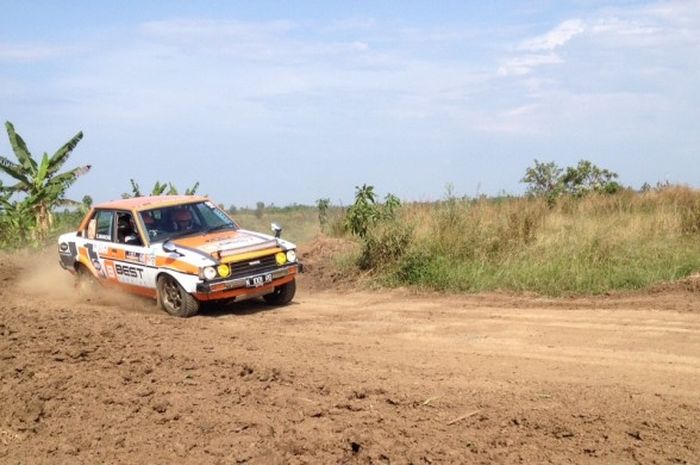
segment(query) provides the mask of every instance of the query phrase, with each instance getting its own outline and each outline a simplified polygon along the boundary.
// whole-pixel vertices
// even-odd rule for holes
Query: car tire
[[[267,304],[278,306],[286,305],[290,303],[293,299],[295,295],[296,287],[295,280],[293,280],[276,288],[272,293],[264,295],[263,298]]]
[[[75,287],[78,293],[90,296],[102,287],[101,283],[95,277],[85,265],[78,264],[76,268],[76,278]]]
[[[161,275],[158,279],[157,283],[158,299],[159,304],[165,311],[171,315],[179,317],[190,317],[198,313],[201,304],[179,284],[176,279],[168,275]]]

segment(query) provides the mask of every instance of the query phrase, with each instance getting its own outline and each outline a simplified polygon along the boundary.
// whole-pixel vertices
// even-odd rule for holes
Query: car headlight
[[[278,266],[284,265],[287,261],[287,255],[283,252],[279,252],[275,255],[275,259]]]
[[[217,276],[217,272],[215,268],[211,267],[205,267],[203,270],[203,274],[204,278],[208,280],[212,280],[216,278]]]
[[[295,262],[296,260],[297,259],[295,250],[288,250],[286,253],[286,258],[288,262]]]
[[[218,274],[223,278],[227,277],[231,274],[231,270],[229,266],[225,264],[222,264],[217,267]]]

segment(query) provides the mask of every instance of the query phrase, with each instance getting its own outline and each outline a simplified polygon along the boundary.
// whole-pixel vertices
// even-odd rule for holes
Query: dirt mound
[[[302,277],[302,284],[309,289],[346,289],[355,287],[362,278],[349,263],[359,252],[360,245],[356,242],[348,239],[330,237],[323,235],[319,235],[309,242],[299,246],[300,259],[304,266],[304,273]],[[347,262],[348,266],[344,266],[343,261]]]
[[[700,274],[694,274],[686,278],[676,281],[655,285],[646,290],[650,293],[655,294],[675,292],[700,293]]]

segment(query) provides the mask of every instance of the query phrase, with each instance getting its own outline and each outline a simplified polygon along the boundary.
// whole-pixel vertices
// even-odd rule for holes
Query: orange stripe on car
[[[156,259],[156,266],[159,268],[163,267],[168,268],[185,273],[192,274],[199,274],[199,268],[191,264],[184,261],[168,257],[157,256]]]

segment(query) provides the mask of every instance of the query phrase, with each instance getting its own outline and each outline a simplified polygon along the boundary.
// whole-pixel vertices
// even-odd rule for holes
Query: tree
[[[621,190],[622,186],[616,181],[618,174],[606,169],[602,169],[587,160],[580,160],[575,167],[567,167],[565,171],[553,162],[542,163],[535,159],[533,166],[526,169],[525,175],[520,181],[528,185],[527,192],[530,195],[545,197],[551,206],[561,193],[581,197],[593,192],[608,194],[613,194]]]
[[[185,195],[195,195],[195,194],[199,187],[199,182],[197,181],[193,186],[185,190]]]
[[[528,185],[527,192],[529,195],[545,197],[551,204],[563,190],[562,177],[563,169],[557,166],[554,162],[543,163],[535,159],[533,167],[528,167],[524,176],[520,181]]]
[[[84,195],[81,204],[82,204],[80,208],[81,211],[86,212],[92,208],[92,199],[93,198],[88,195]]]
[[[17,211],[30,211],[39,237],[44,238],[53,224],[53,215],[52,211],[57,205],[69,203],[74,205],[79,203],[65,198],[65,192],[79,177],[89,172],[91,165],[86,165],[60,173],[59,172],[83,136],[83,132],[79,132],[51,156],[44,152],[43,156],[39,162],[33,158],[21,136],[17,134],[12,124],[8,121],[5,125],[13,152],[19,163],[15,163],[4,156],[0,156],[0,170],[11,177],[16,181],[15,185],[3,187],[4,195],[17,193],[25,195],[23,207]]]
[[[255,217],[259,219],[261,219],[263,215],[265,206],[264,202],[260,201],[259,200],[256,204],[256,208],[254,212]]]
[[[348,210],[346,220],[346,227],[350,232],[363,238],[367,235],[369,227],[375,223],[379,217],[379,211],[376,204],[376,195],[374,191],[374,186],[364,184],[361,186],[356,186],[355,202]]]
[[[617,192],[622,189],[621,185],[614,180],[618,178],[618,174],[608,170],[600,168],[588,160],[580,160],[576,167],[567,167],[566,171],[562,177],[562,183],[565,191],[570,194],[575,196],[580,197],[592,192],[612,194]]]
[[[396,196],[390,193],[385,196],[385,200],[383,208],[383,217],[387,219],[394,219],[396,211],[401,205],[400,199]]]
[[[8,242],[14,244],[25,244],[30,237],[30,233],[35,227],[35,219],[33,206],[27,197],[19,201],[9,202],[6,196],[0,199],[0,204],[3,214],[0,218],[0,228],[4,233],[5,241],[0,241],[0,246],[5,246]]]
[[[330,198],[321,198],[316,200],[316,204],[318,208],[318,217],[321,231],[324,231],[327,224],[328,218],[328,210],[330,206]]]
[[[152,196],[169,195],[178,195],[178,190],[174,184],[169,182],[167,183],[162,183],[159,181],[156,182],[148,195]],[[132,193],[122,193],[121,197],[125,199],[130,198],[140,197],[144,196],[141,191],[139,184],[134,179],[130,179]],[[194,195],[199,186],[199,182],[197,182],[191,187],[185,190],[185,195]]]
[[[347,230],[365,239],[370,228],[380,220],[390,220],[394,219],[396,211],[400,205],[400,201],[397,197],[390,193],[386,195],[384,204],[377,202],[377,196],[374,191],[374,186],[364,184],[360,187],[356,185],[355,203],[347,210],[346,222],[345,226]]]

